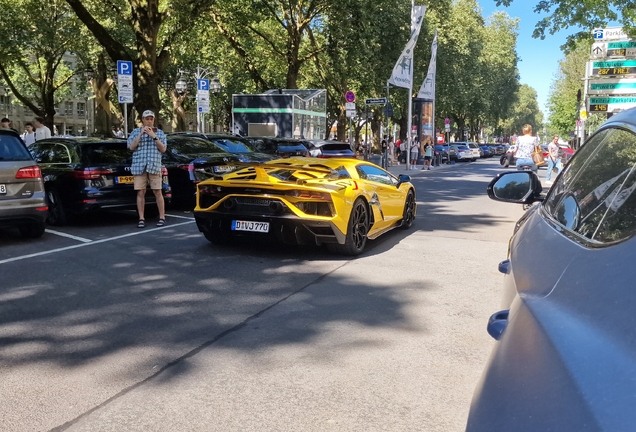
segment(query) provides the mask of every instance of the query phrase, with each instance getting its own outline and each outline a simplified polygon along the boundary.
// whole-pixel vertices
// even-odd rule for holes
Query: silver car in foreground
[[[41,171],[17,133],[9,129],[0,128],[0,226],[16,226],[24,237],[35,238],[42,236],[45,230],[45,223],[48,212]]]
[[[632,431],[636,426],[636,217],[636,108],[613,116],[577,151],[545,195],[538,179],[533,172],[508,172],[498,175],[487,188],[490,197],[499,201],[532,205],[516,224],[509,247],[508,258],[498,265],[504,276],[504,295],[501,310],[490,317],[487,328],[497,342],[474,395],[467,423],[466,431]]]

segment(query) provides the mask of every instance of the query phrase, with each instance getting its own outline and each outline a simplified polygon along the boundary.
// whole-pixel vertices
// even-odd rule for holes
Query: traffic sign
[[[133,71],[132,61],[117,60],[117,72],[118,76],[121,75],[131,75],[132,77]]]
[[[355,95],[353,91],[347,91],[345,95],[345,98],[347,102],[351,103],[355,101]]]
[[[370,98],[365,100],[365,104],[368,105],[385,105],[387,102],[387,98]]]
[[[627,59],[623,60],[603,61],[594,61],[592,65],[592,76],[610,76],[623,75],[636,74],[636,59]]]
[[[346,117],[351,118],[356,116],[356,111],[355,109],[351,110],[347,109],[346,112]]]
[[[393,108],[390,102],[389,102],[384,106],[383,111],[383,113],[385,117],[393,117]]]
[[[133,67],[131,61],[117,60],[117,69],[118,99],[119,103],[134,103],[133,77]]]
[[[346,105],[346,110],[355,110],[356,108],[356,104],[353,102],[347,102]]]
[[[589,85],[588,94],[601,95],[615,95],[636,94],[636,78],[619,78],[617,79],[596,79],[590,80]]]
[[[450,132],[450,125],[451,124],[447,123],[445,125],[445,132]]]
[[[608,28],[597,28],[592,31],[593,37],[595,41],[618,40],[624,39],[628,39],[629,35],[623,31],[622,27],[610,27]]]
[[[588,112],[611,112],[609,113],[617,112],[634,107],[636,104],[636,97],[609,96],[605,97],[589,97],[589,103]]]
[[[450,125],[450,120],[449,118],[445,118],[444,122],[446,125]]]
[[[209,84],[210,80],[206,79],[197,79],[197,90],[200,91],[209,91]]]

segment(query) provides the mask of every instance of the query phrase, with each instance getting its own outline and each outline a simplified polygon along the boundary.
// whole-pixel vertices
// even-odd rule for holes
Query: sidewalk
[[[405,174],[411,176],[420,175],[424,175],[438,171],[445,171],[454,168],[459,165],[456,163],[452,164],[445,164],[438,166],[431,166],[431,169],[429,170],[422,171],[422,165],[417,165],[415,169],[407,170],[405,164],[396,165],[388,167],[388,171],[395,175]]]

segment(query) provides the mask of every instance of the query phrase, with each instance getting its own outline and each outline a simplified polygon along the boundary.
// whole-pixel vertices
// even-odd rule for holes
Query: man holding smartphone
[[[161,227],[165,225],[165,206],[162,193],[161,156],[167,149],[167,143],[165,134],[154,126],[155,116],[153,111],[147,110],[142,113],[142,126],[133,130],[128,139],[128,147],[133,153],[131,173],[134,177],[134,188],[137,192],[137,207],[139,215],[138,228],[145,228],[144,212],[145,208],[145,196],[148,184],[155,196],[160,218],[156,226]]]

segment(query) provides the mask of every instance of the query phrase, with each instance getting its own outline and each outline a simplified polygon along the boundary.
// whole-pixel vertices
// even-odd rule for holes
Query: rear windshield
[[[247,143],[229,138],[211,138],[210,140],[221,147],[226,151],[233,153],[247,153],[254,152],[254,149],[250,147]]]
[[[132,153],[127,148],[126,141],[121,142],[103,143],[84,145],[80,146],[84,162],[92,165],[115,164],[128,164],[132,162]]]
[[[324,150],[333,151],[351,151],[351,147],[346,143],[328,143],[330,144],[325,144],[320,147]]]
[[[458,145],[460,146],[455,146],[460,150],[470,150],[467,146],[463,145]]]
[[[181,137],[177,138],[168,138],[168,152],[177,153],[184,155],[208,154],[211,153],[225,153],[225,150],[214,143],[205,139],[191,138],[184,138]]]
[[[0,135],[0,161],[19,161],[34,160],[26,148],[20,139],[12,135]]]

